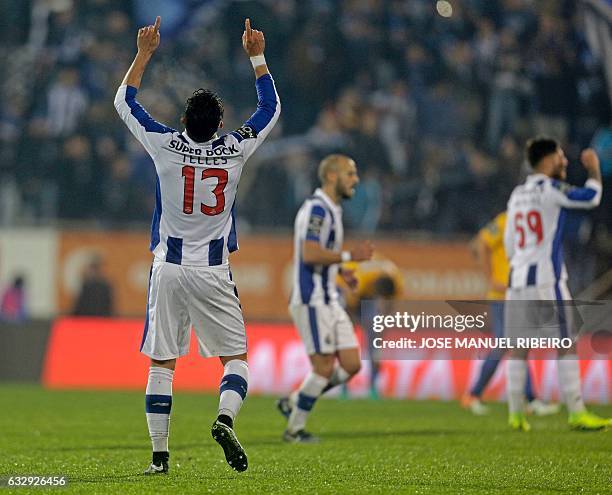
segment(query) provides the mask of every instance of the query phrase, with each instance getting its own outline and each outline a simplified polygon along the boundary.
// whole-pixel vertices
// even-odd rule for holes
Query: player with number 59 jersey
[[[579,364],[575,343],[578,336],[571,301],[571,296],[566,284],[567,272],[563,262],[562,243],[567,209],[588,209],[596,207],[600,202],[602,191],[599,158],[593,149],[587,149],[582,152],[581,161],[589,176],[583,187],[573,187],[565,183],[568,162],[558,142],[548,138],[537,138],[527,142],[527,158],[534,173],[527,178],[525,183],[515,188],[508,203],[504,242],[510,265],[509,287],[506,292],[504,315],[504,328],[507,336],[515,343],[520,339],[543,338],[550,337],[570,340],[571,346],[558,349],[557,368],[560,388],[569,414],[568,421],[570,428],[584,430],[601,430],[612,424],[612,420],[595,415],[587,410],[582,399]],[[529,349],[519,345],[513,347],[507,365],[507,390],[509,413],[509,424],[514,430],[529,431],[530,426],[525,417],[525,400],[523,389],[528,370],[527,361]]]
[[[528,176],[524,184],[517,186],[512,193],[508,203],[504,243],[510,266],[509,288],[518,288],[536,286],[551,285],[567,279],[567,272],[563,262],[562,239],[566,217],[568,209],[592,209],[600,203],[602,189],[601,182],[596,175],[590,176],[583,187],[573,187],[564,182],[568,162],[561,148],[550,139],[550,153],[544,158],[551,163],[551,174],[537,172]],[[584,150],[583,159],[587,167],[594,154],[593,150]]]

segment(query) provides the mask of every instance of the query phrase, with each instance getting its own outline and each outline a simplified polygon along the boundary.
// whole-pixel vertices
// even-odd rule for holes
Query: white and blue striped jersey
[[[583,187],[574,187],[540,173],[528,176],[525,183],[516,187],[510,197],[507,209],[507,220],[504,235],[504,245],[510,264],[509,288],[518,288],[553,285],[567,278],[567,273],[563,260],[562,241],[567,209],[592,209],[600,203],[602,189],[600,183],[593,179],[588,179]]]
[[[150,248],[156,259],[177,264],[201,266],[227,265],[229,253],[238,250],[235,216],[235,199],[237,187],[245,162],[262,143],[278,120],[281,107],[272,77],[267,73],[255,80],[258,99],[257,110],[240,128],[226,135],[201,143],[194,142],[185,131],[181,133],[155,121],[136,100],[136,88],[124,85],[118,88],[114,103],[117,111],[132,133],[142,144],[154,161],[157,176],[155,208],[152,223]]]
[[[338,302],[339,297],[336,281],[339,265],[314,265],[304,263],[302,253],[304,240],[317,241],[322,248],[340,252],[342,248],[343,238],[342,208],[331,200],[322,189],[318,188],[303,204],[297,214],[294,225],[294,237],[293,288],[290,302],[291,306],[304,304],[313,306]]]

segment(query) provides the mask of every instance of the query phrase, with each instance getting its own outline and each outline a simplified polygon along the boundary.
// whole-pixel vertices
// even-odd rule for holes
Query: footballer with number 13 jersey
[[[198,340],[200,354],[205,357],[219,356],[224,367],[218,414],[210,432],[223,449],[228,464],[237,471],[247,470],[247,457],[234,432],[234,420],[247,393],[248,377],[246,333],[238,294],[229,270],[228,255],[238,249],[234,211],[236,191],[244,164],[272,130],[280,114],[280,102],[264,57],[265,40],[262,32],[252,29],[247,18],[242,39],[243,47],[249,56],[256,76],[257,110],[239,129],[222,136],[216,133],[222,127],[223,109],[221,99],[211,91],[198,89],[187,101],[182,121],[186,130],[180,132],[156,122],[135,99],[146,65],[159,44],[160,17],[154,25],[140,28],[137,39],[138,53],[116,94],[115,106],[120,116],[154,161],[157,176],[155,209],[153,218],[150,248],[154,256],[147,301],[147,317],[140,351],[152,359],[146,394],[146,414],[153,450],[153,459],[145,474],[168,473],[168,434],[172,395],[172,384],[176,359],[188,353],[192,324]]]

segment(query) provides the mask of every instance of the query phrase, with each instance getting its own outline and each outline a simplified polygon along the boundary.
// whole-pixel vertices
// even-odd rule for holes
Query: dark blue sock
[[[500,361],[499,355],[495,352],[491,352],[486,358],[481,368],[479,377],[476,383],[472,388],[470,392],[472,396],[480,397],[482,394],[485,388],[494,374]]]
[[[525,388],[525,392],[526,400],[529,402],[533,401],[536,398],[533,386],[533,383],[530,370],[528,367]]]

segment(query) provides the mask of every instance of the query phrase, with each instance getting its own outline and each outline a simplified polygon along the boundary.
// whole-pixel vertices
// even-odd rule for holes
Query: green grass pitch
[[[285,421],[276,411],[273,398],[248,397],[235,428],[249,456],[249,471],[235,474],[226,464],[221,451],[208,432],[216,412],[217,396],[180,393],[174,395],[170,439],[171,471],[168,476],[145,477],[141,474],[151,458],[145,419],[143,393],[130,392],[47,391],[35,386],[1,385],[0,396],[3,411],[0,417],[0,477],[15,475],[68,475],[69,488],[37,489],[0,489],[1,493],[219,493],[435,493],[612,493],[612,431],[590,433],[570,432],[565,424],[565,414],[546,418],[532,418],[533,431],[527,434],[509,431],[506,427],[506,412],[504,404],[493,405],[492,415],[479,419],[460,409],[457,403],[400,401],[322,400],[315,407],[309,427],[323,438],[319,445],[285,445],[280,440]],[[612,406],[592,407],[595,412],[612,416]]]

